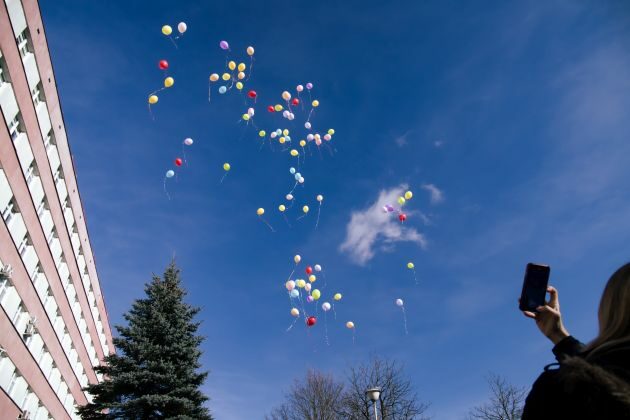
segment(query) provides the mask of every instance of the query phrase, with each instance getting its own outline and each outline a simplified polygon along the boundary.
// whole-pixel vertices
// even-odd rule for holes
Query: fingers
[[[523,311],[523,313],[526,317],[534,319],[536,319],[536,314],[532,312],[528,311]]]
[[[537,312],[543,314],[541,313],[546,313],[554,315],[559,316],[559,311],[558,311],[554,308],[550,307],[552,306],[544,305],[546,306],[540,306],[536,308]]]
[[[549,292],[550,298],[548,304],[550,306],[553,308],[557,308],[559,302],[557,289],[556,289],[552,286],[548,286],[547,289],[548,294]]]

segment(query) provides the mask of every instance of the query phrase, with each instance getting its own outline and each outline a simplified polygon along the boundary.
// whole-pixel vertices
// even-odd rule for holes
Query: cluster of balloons
[[[158,68],[165,72],[165,77],[163,81],[163,87],[160,88],[149,93],[147,101],[148,103],[150,114],[151,112],[151,105],[155,105],[159,100],[157,93],[165,89],[171,88],[174,85],[175,81],[173,77],[166,74],[169,67],[169,64],[166,58],[158,61]],[[163,35],[167,36],[173,43],[177,47],[175,40],[182,36],[187,31],[187,24],[184,22],[180,22],[177,26],[179,34],[176,38],[172,38],[173,28],[169,25],[164,25],[161,30]]]
[[[401,223],[406,222],[407,216],[403,211],[403,207],[406,203],[408,201],[412,199],[413,195],[412,191],[406,191],[403,196],[400,196],[396,202],[401,206],[397,209],[390,204],[387,204],[382,207],[383,213],[389,213],[398,212],[398,218]]]
[[[187,30],[187,25],[185,22],[181,22],[177,25],[177,29],[179,34],[173,38],[172,36],[173,32],[173,30],[171,26],[167,24],[162,26],[162,27],[161,31],[164,36],[168,37],[176,48],[177,48],[177,43],[174,41],[176,40],[183,36],[184,34]]]
[[[164,191],[170,201],[170,195],[166,187],[166,180],[174,177],[176,173],[173,169],[166,170],[164,181]],[[182,155],[185,156],[184,146],[192,146],[194,142],[192,138],[185,138],[182,143]],[[174,163],[177,168],[181,167],[185,163],[185,159],[180,158],[182,157],[178,157],[174,159]]]
[[[246,74],[248,66],[243,62],[237,63],[232,60],[226,60],[226,67],[221,75],[218,73],[211,73],[209,77],[209,83],[208,98],[210,103],[211,97],[212,85],[220,80],[223,82],[218,88],[218,93],[223,95],[234,88],[240,92],[244,89],[245,83],[251,76],[253,64],[253,58],[255,51],[254,47],[250,46],[246,48],[246,53],[250,58],[249,73]],[[230,52],[230,47],[228,41],[222,40],[219,44],[220,48],[225,51]],[[256,90],[249,90],[247,96],[255,100],[257,96]],[[246,119],[252,116],[253,114]]]

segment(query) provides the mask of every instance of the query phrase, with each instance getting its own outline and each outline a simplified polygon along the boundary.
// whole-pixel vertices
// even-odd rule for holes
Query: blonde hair
[[[599,317],[599,335],[585,348],[589,355],[626,341],[630,342],[630,262],[617,270],[610,278],[605,288],[600,302],[598,315]]]

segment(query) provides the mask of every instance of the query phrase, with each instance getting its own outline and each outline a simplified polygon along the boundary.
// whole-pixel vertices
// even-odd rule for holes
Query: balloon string
[[[330,346],[328,335],[327,324],[327,311],[324,312],[325,322],[325,342],[327,346]]]
[[[317,218],[315,229],[316,230],[317,230],[320,217],[321,209],[321,205],[322,207],[321,201],[320,201],[318,209]]]
[[[284,211],[282,214],[285,221],[289,228],[291,228],[291,226],[288,220],[288,219],[284,213]]]
[[[261,216],[259,216],[262,221],[267,225],[272,232],[275,232],[274,228]]]
[[[187,165],[187,158],[185,150],[185,148],[182,144],[182,153],[184,160],[184,164]]]
[[[227,177],[228,172],[226,172],[222,177],[220,180],[220,184],[222,184],[224,179],[225,179],[226,175]]]
[[[292,208],[295,201],[295,199],[292,199],[291,202],[290,206],[287,207],[287,209],[291,209]]]
[[[353,333],[352,337],[353,341],[353,347],[355,344],[356,329],[357,328],[353,327]]]
[[[178,47],[174,39],[170,36],[169,37],[169,38],[175,47],[177,50],[178,48]]]
[[[417,278],[415,268],[411,271],[413,271],[414,280],[416,285],[418,285],[419,284]]]
[[[304,214],[300,216],[295,220],[298,221],[296,220],[300,220],[305,217],[306,217],[308,213],[304,213]]]
[[[155,118],[153,112],[152,114],[151,104],[148,104],[148,110],[151,117],[154,122],[155,120]]]
[[[295,189],[298,184],[297,180],[295,184],[293,187],[289,192],[288,194],[292,194],[293,193]]]
[[[249,74],[246,80],[246,82],[249,81],[250,78],[252,74],[253,70],[253,63],[254,61],[253,56],[250,56],[250,63]]]
[[[297,264],[296,264],[288,277],[288,280],[291,280],[291,278],[293,275],[295,271],[295,269],[297,266]]]
[[[170,194],[168,192],[166,186],[166,179],[167,179],[165,176],[164,181],[164,192],[165,192],[167,196],[169,201],[171,200]]]
[[[403,315],[404,325],[405,335],[408,335],[407,321],[406,314],[404,306],[401,306],[402,311]]]
[[[211,103],[211,92],[212,84],[213,83],[209,82],[208,89],[208,102]]]
[[[295,325],[299,318],[299,314],[298,317],[296,317],[292,324],[289,326],[285,332],[289,332],[293,327]]]
[[[337,317],[335,309],[335,306],[333,302],[332,307],[332,309],[334,314],[334,318],[336,321]]]

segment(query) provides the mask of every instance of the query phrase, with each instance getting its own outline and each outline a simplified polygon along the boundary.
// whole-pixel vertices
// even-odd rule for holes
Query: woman
[[[537,326],[554,344],[553,352],[559,364],[549,365],[536,381],[526,400],[522,420],[539,419],[615,419],[630,419],[630,264],[626,264],[616,271],[609,280],[602,295],[599,308],[599,334],[590,344],[584,345],[570,335],[563,325],[557,291],[552,287],[547,288],[551,298],[544,306],[538,307],[536,313],[524,312],[525,316],[535,319]]]

